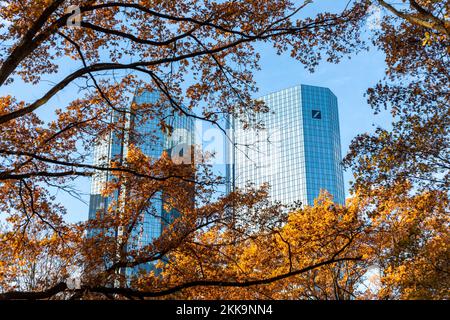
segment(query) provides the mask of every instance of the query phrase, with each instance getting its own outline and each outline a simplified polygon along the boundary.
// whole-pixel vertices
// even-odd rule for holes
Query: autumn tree
[[[174,293],[170,297],[174,298],[187,296],[198,299],[295,299],[347,300],[357,297],[357,287],[361,282],[370,264],[369,260],[362,260],[363,254],[369,253],[367,221],[360,212],[361,204],[355,200],[347,206],[333,204],[331,195],[324,193],[318,198],[313,206],[308,206],[294,211],[287,215],[284,223],[276,225],[266,225],[263,230],[254,230],[255,222],[253,215],[248,223],[239,228],[215,229],[201,230],[197,236],[189,240],[168,255],[168,263],[161,264],[163,277],[149,281],[148,276],[135,278],[137,288],[144,291],[149,290],[148,284],[165,287],[169,282],[173,286],[179,286],[184,291]],[[228,286],[222,282],[224,278],[238,282],[254,282],[253,286]],[[274,216],[278,210],[269,210],[263,207],[258,210],[259,214]],[[140,291],[128,292],[139,298]],[[190,287],[188,283],[195,283],[199,286]],[[209,283],[203,279],[211,279],[216,280]]]
[[[352,3],[339,13],[322,13],[312,16],[304,15],[304,9],[315,4],[309,2],[271,0],[217,1],[202,0],[178,1],[114,1],[14,0],[1,3],[0,18],[0,84],[3,94],[0,99],[0,211],[4,225],[0,237],[0,289],[2,298],[103,297],[132,296],[130,290],[145,289],[144,296],[164,296],[190,286],[212,285],[241,287],[273,282],[347,259],[353,261],[359,257],[345,250],[350,231],[337,230],[335,243],[325,248],[324,256],[315,256],[313,251],[319,244],[313,240],[303,262],[286,257],[287,244],[282,238],[294,237],[279,224],[286,219],[285,210],[269,204],[265,190],[252,190],[248,194],[236,193],[216,200],[211,196],[221,179],[212,175],[207,163],[201,163],[195,168],[177,166],[169,158],[150,159],[135,145],[120,159],[114,159],[104,167],[90,163],[91,149],[98,139],[109,134],[130,134],[139,139],[153,139],[126,127],[126,119],[131,116],[142,119],[159,118],[161,130],[172,130],[161,115],[165,111],[209,122],[221,128],[220,115],[228,114],[241,119],[249,126],[257,126],[255,113],[268,111],[264,105],[251,99],[257,89],[251,72],[258,68],[259,56],[254,44],[261,42],[273,45],[280,54],[287,53],[312,70],[323,57],[336,63],[344,55],[362,46],[357,32],[368,5],[365,1]],[[188,250],[202,257],[206,249],[213,255],[207,259],[218,258],[208,237],[226,240],[229,233],[234,241],[243,241],[245,252],[231,252],[243,260],[257,245],[252,239],[257,236],[274,251],[280,244],[283,248],[278,262],[290,264],[288,268],[278,267],[272,277],[259,271],[247,277],[243,274],[208,274],[200,280],[197,272],[186,278],[168,282],[176,287],[128,287],[121,270],[175,256]],[[108,171],[116,178],[104,188],[105,197],[121,190],[121,185],[127,184],[127,193],[133,195],[124,207],[120,195],[102,216],[85,223],[71,224],[65,218],[66,209],[55,196],[55,189],[77,196],[72,184],[81,178]],[[126,248],[134,234],[130,230],[159,190],[168,191],[168,206],[176,207],[180,215],[153,243],[133,251]],[[157,102],[131,106],[135,90],[158,91],[162,96]],[[186,185],[195,189],[201,205],[194,208],[186,203]],[[238,233],[250,225],[247,210],[255,211],[253,225],[261,233],[244,236]],[[82,274],[82,289],[67,288],[68,277]],[[41,265],[48,260],[53,270],[49,275]],[[84,237],[88,229],[101,230],[93,237]],[[63,93],[69,96],[66,102],[56,99]],[[230,208],[241,213],[229,219]],[[34,99],[21,88],[32,88]],[[112,234],[120,228],[120,240]],[[227,248],[231,250],[236,247],[233,241]],[[200,241],[199,246],[188,241]]]
[[[385,9],[380,29],[373,34],[373,43],[386,54],[386,78],[368,91],[368,102],[377,113],[384,108],[392,113],[392,128],[377,128],[374,133],[361,134],[353,140],[346,162],[355,174],[354,190],[361,196],[371,200],[369,209],[374,224],[379,228],[375,246],[381,277],[381,288],[376,298],[397,298],[448,299],[449,280],[449,223],[450,149],[450,109],[449,105],[450,95],[450,1],[404,1],[400,3],[379,0],[371,2]]]
[[[449,1],[410,0],[399,3],[379,0],[350,1],[342,12],[308,16],[305,9],[315,5],[311,1],[257,0],[229,1],[113,1],[15,0],[0,3],[0,85],[2,92],[0,99],[0,282],[1,298],[159,298],[163,297],[332,299],[379,298],[448,298],[449,125]],[[344,207],[335,205],[324,195],[314,206],[294,209],[269,202],[265,186],[216,198],[216,188],[224,179],[215,177],[207,161],[179,166],[165,154],[154,160],[132,143],[126,153],[103,166],[90,163],[92,148],[99,138],[113,134],[152,141],[153,137],[128,128],[126,120],[133,116],[141,121],[157,118],[162,131],[172,132],[164,114],[181,115],[210,123],[223,130],[221,120],[223,113],[241,119],[247,127],[260,127],[255,113],[269,110],[251,97],[258,90],[251,73],[260,67],[255,43],[262,42],[274,46],[279,54],[288,53],[312,71],[323,57],[332,62],[365,46],[359,38],[371,5],[379,5],[385,11],[381,26],[373,36],[373,44],[386,53],[387,78],[368,91],[368,99],[374,110],[389,109],[393,116],[392,129],[379,128],[372,134],[358,135],[345,162],[355,171],[354,198]],[[103,196],[118,195],[104,213],[85,223],[67,223],[65,206],[55,196],[55,189],[77,197],[72,183],[105,171],[114,178],[104,186]],[[180,213],[150,245],[130,247],[136,240],[133,230],[160,191],[166,195],[166,208]],[[377,265],[381,284],[376,293],[359,293],[359,288],[369,267]],[[160,98],[156,103],[134,104],[131,96],[142,91],[159,92]],[[149,263],[157,264],[157,269],[135,274],[130,282],[123,272]],[[74,276],[82,278],[81,287],[73,287],[67,279]],[[187,190],[194,190],[198,204],[193,207]],[[34,95],[24,94],[31,87]],[[97,230],[87,238],[87,231]],[[69,99],[57,100],[61,94]]]

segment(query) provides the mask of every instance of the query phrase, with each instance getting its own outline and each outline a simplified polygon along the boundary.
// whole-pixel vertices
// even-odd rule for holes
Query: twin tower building
[[[298,203],[305,205],[313,205],[321,190],[326,190],[332,195],[336,203],[344,204],[345,200],[337,97],[327,88],[304,85],[300,85],[266,95],[260,99],[265,102],[270,111],[256,115],[265,127],[261,130],[244,129],[237,118],[229,120],[231,142],[225,145],[228,162],[226,173],[228,182],[227,189],[244,188],[250,183],[257,186],[268,183],[270,187],[270,199],[287,205]],[[161,130],[157,118],[140,121],[131,117],[129,121],[135,131],[153,137],[147,140],[141,140],[138,145],[146,155],[156,159],[160,157],[163,151],[175,148],[180,144],[194,145],[195,118],[174,113],[169,105],[167,114],[162,114],[178,134],[168,134]],[[120,137],[112,134],[99,140],[94,149],[93,161],[96,166],[108,165],[110,160],[122,157],[126,152],[129,139],[125,134]],[[164,216],[161,197],[156,197],[152,202],[152,214],[146,214],[140,225],[136,226],[136,234],[141,234],[141,245],[147,244],[160,235],[164,225],[160,217]],[[94,218],[100,211],[104,212],[113,199],[101,197],[101,189],[113,176],[106,171],[101,171],[92,178],[89,212],[89,218]],[[157,102],[159,98],[158,92],[144,92],[134,97],[136,104]],[[195,141],[198,145],[203,142]]]

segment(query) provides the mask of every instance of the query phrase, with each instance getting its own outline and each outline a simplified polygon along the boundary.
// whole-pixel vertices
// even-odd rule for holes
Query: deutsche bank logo
[[[312,110],[312,118],[315,119],[322,119],[321,111],[319,110]]]

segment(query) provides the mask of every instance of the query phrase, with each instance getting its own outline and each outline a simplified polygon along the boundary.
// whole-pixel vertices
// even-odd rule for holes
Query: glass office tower
[[[194,122],[192,117],[180,115],[168,106],[160,116],[144,120],[139,116],[129,116],[133,113],[116,111],[112,117],[112,121],[118,121],[120,117],[127,116],[126,128],[132,128],[138,137],[132,137],[128,134],[122,137],[114,133],[98,140],[93,152],[93,162],[95,166],[108,166],[112,159],[124,159],[124,155],[126,155],[129,141],[133,141],[146,155],[157,160],[165,150],[170,153],[173,148],[185,150],[194,144]],[[133,243],[129,244],[134,249],[139,249],[151,243],[156,238],[160,236],[165,225],[175,216],[176,212],[166,212],[163,208],[163,194],[158,194],[153,197],[148,210],[133,230]],[[102,197],[101,193],[106,183],[112,179],[113,175],[107,171],[98,171],[92,178],[89,211],[89,219],[94,219],[96,215],[105,213],[111,202],[117,198],[118,194],[108,198]],[[134,104],[156,103],[159,98],[159,93],[146,91],[134,97]],[[160,129],[159,122],[161,117],[165,118],[166,123],[174,128],[174,132],[170,135]],[[180,149],[180,145],[185,146]]]
[[[303,204],[312,205],[322,189],[332,194],[335,202],[343,204],[345,200],[344,188],[337,98],[328,88],[300,85],[269,94],[261,98],[270,109],[269,113],[257,115],[266,128],[262,130],[244,130],[237,119],[232,120],[234,146],[230,152],[231,164],[229,171],[231,188],[245,188],[250,182],[258,186],[267,182],[270,186],[270,196],[272,201],[279,201],[285,204],[293,204],[298,201]]]

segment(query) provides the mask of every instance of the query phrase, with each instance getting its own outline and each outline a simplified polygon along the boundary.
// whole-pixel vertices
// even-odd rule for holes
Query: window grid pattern
[[[321,189],[328,191],[334,198],[335,202],[340,203],[345,203],[342,161],[338,109],[338,104],[336,96],[327,88],[317,87],[302,85],[302,107],[305,115],[311,115],[314,109],[321,112],[321,119],[317,119],[309,116],[303,118],[303,132],[304,140],[306,172],[307,196],[309,204],[313,204],[314,200],[318,197]]]
[[[163,116],[168,124],[174,128],[173,134],[169,135],[161,130],[158,118],[150,119],[146,119],[144,123],[138,119],[135,122],[140,124],[134,128],[140,138],[137,145],[146,155],[156,160],[161,156],[164,151],[169,151],[176,146],[180,144],[193,145],[194,123],[193,118],[173,112],[172,108],[169,107],[164,110]],[[154,239],[160,236],[164,225],[167,221],[162,220],[168,215],[164,213],[163,207],[162,194],[157,192],[152,201],[151,205],[141,221],[134,230],[135,238],[138,239],[135,245],[140,248],[152,243]],[[135,98],[135,104],[153,103],[157,103],[160,97],[158,92],[150,92],[146,91]]]
[[[336,203],[344,203],[344,190],[337,104],[337,99],[329,89],[302,85],[275,92],[260,98],[270,109],[269,113],[257,115],[264,124],[265,128],[259,131],[249,130],[244,130],[235,118],[235,140],[234,187],[245,188],[250,182],[258,186],[267,182],[270,186],[270,197],[272,201],[279,201],[285,204],[292,204],[299,201],[305,204],[312,204],[323,188],[333,195]],[[320,119],[313,118],[313,110],[320,111]]]
[[[113,134],[98,141],[93,150],[93,164],[101,166],[107,166],[112,159],[120,157],[127,153],[127,145],[130,140],[134,141],[144,154],[156,160],[160,157],[165,150],[169,151],[173,148],[181,144],[189,146],[193,144],[194,140],[194,123],[193,118],[173,112],[173,108],[167,107],[162,116],[165,117],[167,123],[175,129],[173,134],[169,135],[161,130],[158,117],[143,120],[140,116],[132,117],[128,120],[128,126],[133,126],[136,137],[125,137],[124,142],[117,138]],[[166,214],[163,209],[162,193],[157,193],[147,211],[133,230],[133,242],[128,245],[130,249],[138,249],[152,243],[154,239],[160,236],[163,228],[176,213]],[[103,198],[100,194],[106,183],[112,178],[107,172],[96,172],[91,181],[91,193],[89,213],[89,217],[94,218],[99,211],[103,212],[113,200],[118,198],[118,193],[110,198]],[[145,91],[140,95],[135,97],[134,102],[137,104],[150,103],[157,103],[159,97],[159,93]],[[117,121],[117,115],[113,115],[112,121]],[[150,265],[142,267],[151,269]]]
[[[272,201],[279,201],[283,203],[292,203],[299,201],[306,203],[306,194],[305,167],[303,160],[304,150],[303,136],[298,133],[303,131],[303,111],[301,107],[301,96],[300,87],[294,87],[267,95],[261,98],[270,109],[269,113],[257,115],[264,125],[264,130],[259,131],[245,130],[240,125],[236,127],[235,137],[237,146],[235,158],[235,185],[240,188],[244,188],[250,182],[258,186],[264,183],[270,183],[270,196]]]

